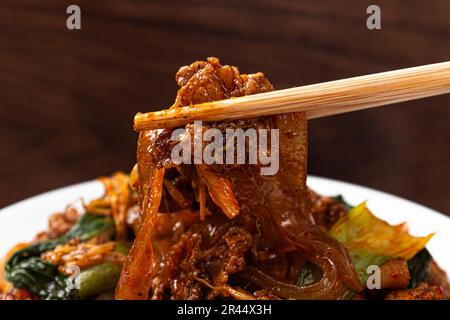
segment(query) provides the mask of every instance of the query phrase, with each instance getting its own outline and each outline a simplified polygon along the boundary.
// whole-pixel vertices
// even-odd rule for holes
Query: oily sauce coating
[[[280,133],[280,170],[273,176],[260,176],[260,165],[180,165],[175,168],[191,180],[194,193],[199,195],[205,187],[209,198],[199,202],[202,222],[196,222],[188,231],[177,237],[156,238],[152,236],[161,202],[162,181],[165,170],[174,167],[169,158],[172,145],[169,138],[173,129],[153,130],[141,133],[138,146],[138,178],[140,227],[116,290],[116,297],[122,299],[145,299],[150,298],[190,299],[213,298],[219,295],[251,296],[235,286],[230,286],[230,275],[239,275],[250,265],[259,266],[266,263],[286,261],[286,252],[297,252],[322,268],[324,277],[317,286],[306,289],[285,290],[284,297],[297,297],[323,298],[338,297],[343,284],[354,291],[360,290],[360,284],[354,268],[344,248],[315,224],[309,205],[306,186],[307,128],[305,114],[299,113],[246,120],[206,124],[220,129],[233,128],[278,129]],[[270,91],[274,89],[263,73],[241,74],[236,67],[221,64],[217,58],[209,58],[205,61],[197,61],[180,69],[175,76],[180,88],[172,107],[179,107]],[[298,265],[288,266],[282,262],[283,269],[299,270],[306,259],[296,259]],[[270,278],[271,274],[265,275],[256,269],[263,279]],[[282,274],[281,270],[275,269],[273,273]],[[269,296],[271,288],[259,288],[268,290]],[[285,278],[279,281],[292,281]]]
[[[265,92],[272,91],[273,87],[263,73],[259,72],[255,74],[240,74],[238,67],[226,65],[221,65],[219,59],[211,57],[204,61],[197,61],[188,66],[181,67],[176,75],[176,81],[181,88],[178,91],[175,102],[172,107],[179,107],[231,98]]]

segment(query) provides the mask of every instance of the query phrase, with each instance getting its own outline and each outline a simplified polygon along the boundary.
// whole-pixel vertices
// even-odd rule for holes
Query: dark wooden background
[[[431,0],[375,1],[382,9],[382,31],[370,31],[365,28],[366,8],[372,1],[338,0],[307,1],[293,0],[230,0],[163,1],[127,0],[80,0],[74,1],[52,0],[0,0],[0,207],[41,192],[110,173],[116,170],[129,170],[134,163],[136,135],[132,130],[132,118],[137,111],[148,111],[169,106],[172,102],[176,88],[174,73],[181,65],[213,55],[221,58],[222,63],[238,65],[242,72],[264,71],[278,89],[441,61],[450,60],[450,0]],[[446,213],[450,213],[450,94],[375,110],[310,121],[310,173],[353,182],[387,191],[408,198]],[[76,3],[82,8],[82,31],[66,30],[66,6]]]

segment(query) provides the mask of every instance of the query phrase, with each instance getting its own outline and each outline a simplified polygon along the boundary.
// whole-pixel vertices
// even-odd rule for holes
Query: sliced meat
[[[242,228],[236,227],[227,228],[227,233],[217,236],[213,233],[208,233],[204,228],[208,225],[200,222],[189,231],[181,235],[180,239],[173,245],[165,243],[168,247],[164,249],[161,242],[154,246],[159,250],[156,262],[156,271],[152,287],[152,299],[181,299],[185,300],[198,299],[212,299],[224,293],[224,291],[211,289],[211,287],[224,287],[228,282],[229,275],[237,273],[243,270],[245,266],[245,255],[252,244],[252,236]],[[211,283],[210,287],[203,284],[204,282]],[[209,227],[215,228],[211,224]]]
[[[385,296],[385,300],[439,300],[446,299],[446,290],[440,286],[432,286],[425,283],[420,283],[417,287],[413,289],[392,291]]]
[[[308,192],[308,202],[310,203],[311,213],[315,223],[320,226],[326,230],[329,230],[340,218],[346,214],[347,210],[344,205],[331,198],[326,196],[322,196],[309,189]]]
[[[65,234],[75,225],[79,218],[79,214],[75,208],[69,207],[63,212],[59,213],[55,213],[50,216],[48,222],[48,230],[40,233],[35,237],[34,241],[36,242],[43,241],[51,239],[55,239]]]
[[[181,67],[176,75],[176,80],[180,88],[177,94],[175,102],[172,107],[178,107],[225,99],[269,91],[273,90],[273,87],[261,71],[255,74],[241,74],[237,67],[226,65],[221,65],[219,59],[211,57],[204,61],[197,61],[188,66]]]

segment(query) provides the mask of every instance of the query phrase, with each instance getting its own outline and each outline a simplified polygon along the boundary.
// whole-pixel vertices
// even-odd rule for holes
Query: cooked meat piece
[[[238,67],[226,65],[221,65],[219,59],[211,57],[204,61],[197,61],[188,66],[181,67],[176,75],[176,80],[181,89],[179,89],[174,105],[171,107],[178,107],[225,99],[269,91],[273,90],[273,87],[261,72],[254,74],[240,74]]]
[[[238,273],[244,270],[246,264],[245,255],[252,245],[252,236],[248,232],[241,228],[237,227],[231,227],[218,244],[203,253],[203,259],[205,259],[204,265],[211,280],[210,283],[214,286],[220,287],[227,284],[230,275]],[[213,298],[221,293],[213,291],[209,293],[208,298]]]
[[[79,214],[75,208],[69,207],[64,212],[51,215],[48,221],[48,230],[40,233],[35,237],[34,241],[42,241],[50,239],[54,239],[59,237],[63,235],[71,229],[73,225],[75,225],[79,218]]]
[[[326,196],[322,196],[316,193],[312,190],[308,188],[308,200],[311,206],[311,214],[316,224],[320,226],[326,230],[329,230],[338,220],[338,219],[346,214],[347,210],[344,205],[331,198]]]
[[[389,260],[383,264],[382,264],[380,269],[381,273],[381,288],[386,289],[406,289],[409,283],[410,278],[407,261],[401,258],[398,258]]]
[[[245,266],[245,255],[252,244],[252,236],[242,228],[236,227],[219,228],[219,222],[224,218],[218,218],[206,223],[199,223],[195,225],[187,232],[182,234],[177,242],[172,244],[166,240],[155,241],[156,258],[154,262],[155,274],[152,283],[152,299],[211,299],[224,293],[223,291],[215,291],[203,285],[201,280],[205,281],[215,287],[220,287],[227,284],[229,275],[242,271]]]
[[[446,291],[440,286],[432,286],[425,283],[420,283],[417,287],[413,289],[393,291],[387,294],[385,298],[387,300],[439,300],[446,299]]]
[[[440,268],[436,262],[436,261],[432,260],[430,264],[429,277],[427,283],[431,285],[441,286],[446,289],[449,285],[449,284],[446,272]]]
[[[201,237],[199,234],[186,233],[181,236],[179,243],[172,247],[168,253],[164,263],[166,267],[164,271],[167,276],[166,282],[170,284],[170,299],[183,300],[202,299],[202,285],[195,279],[200,275],[200,271],[197,266],[198,258],[201,253],[200,247]]]

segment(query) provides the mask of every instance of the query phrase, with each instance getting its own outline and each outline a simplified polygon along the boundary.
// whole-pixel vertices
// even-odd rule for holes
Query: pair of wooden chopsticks
[[[368,75],[339,80],[281,90],[184,107],[146,113],[139,113],[135,116],[134,127],[137,132],[152,129],[183,126],[196,120],[209,121],[217,121],[243,119],[292,112],[306,112],[308,119],[312,119],[412,100],[443,94],[450,93],[450,61],[433,64]]]

